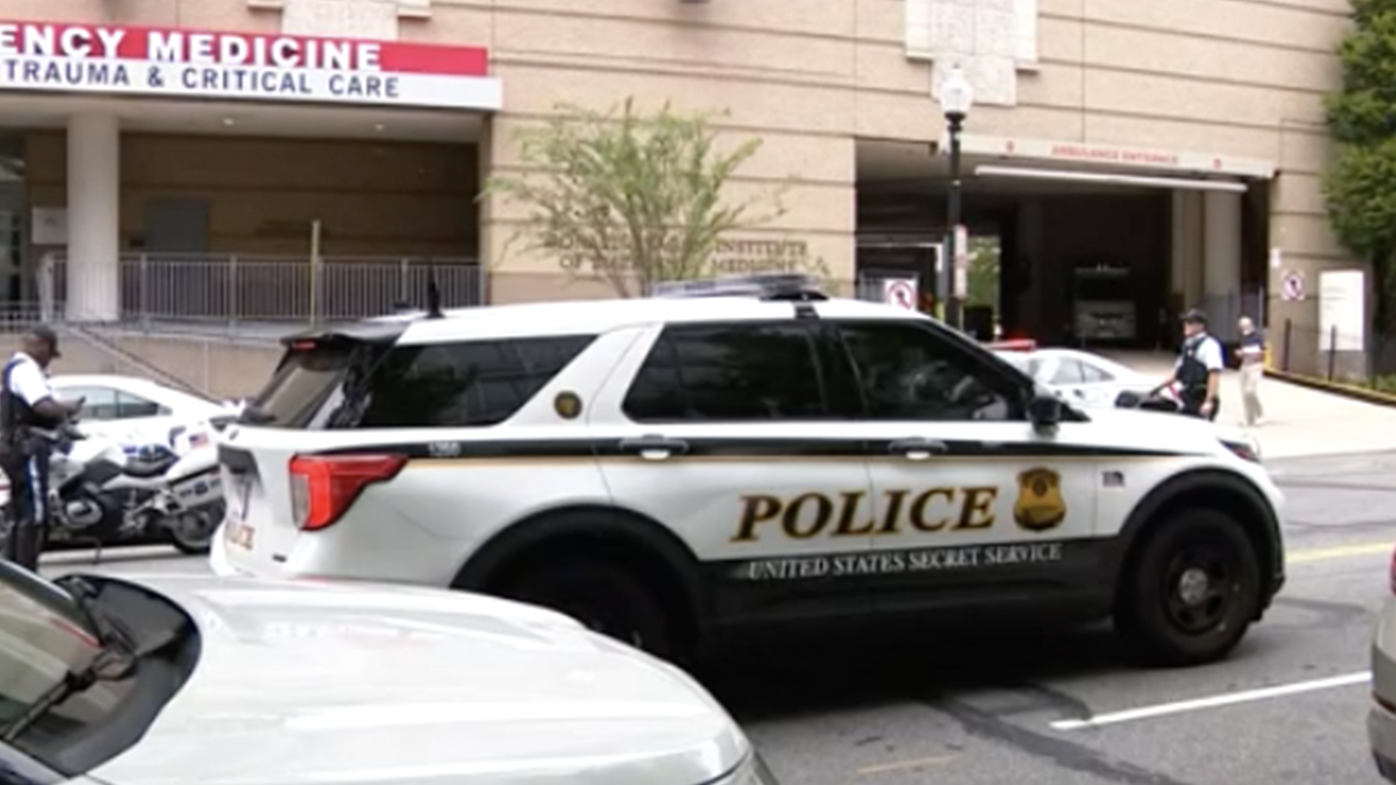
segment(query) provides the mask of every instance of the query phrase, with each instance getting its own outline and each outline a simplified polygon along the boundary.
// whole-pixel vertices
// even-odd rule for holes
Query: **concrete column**
[[[67,318],[76,321],[115,322],[120,317],[119,224],[120,196],[120,131],[118,117],[108,114],[81,114],[70,117],[67,132],[67,183],[68,221]]]
[[[1204,196],[1204,263],[1203,276],[1206,308],[1215,333],[1224,338],[1235,333],[1235,323],[1241,314],[1242,194],[1219,192],[1206,192]]]
[[[1202,210],[1201,193],[1179,190],[1172,193],[1171,271],[1170,280],[1170,292],[1179,297],[1183,308],[1200,306],[1203,301],[1203,272],[1204,264]]]

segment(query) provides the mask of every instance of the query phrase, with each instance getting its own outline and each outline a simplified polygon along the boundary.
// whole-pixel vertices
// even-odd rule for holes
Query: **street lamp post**
[[[947,234],[945,244],[945,258],[941,261],[938,285],[940,300],[943,304],[942,316],[947,323],[963,329],[963,299],[965,292],[954,291],[956,276],[955,264],[960,250],[967,253],[969,249],[957,249],[957,233],[962,221],[961,138],[963,125],[973,104],[973,88],[957,63],[950,70],[940,89],[939,101],[948,129],[950,178],[947,211]]]

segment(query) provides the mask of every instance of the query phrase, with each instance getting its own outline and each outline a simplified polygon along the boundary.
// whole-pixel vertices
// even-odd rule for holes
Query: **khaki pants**
[[[1263,363],[1245,363],[1241,368],[1241,382],[1245,424],[1252,425],[1264,416],[1263,408],[1258,393],[1261,380],[1263,376]]]

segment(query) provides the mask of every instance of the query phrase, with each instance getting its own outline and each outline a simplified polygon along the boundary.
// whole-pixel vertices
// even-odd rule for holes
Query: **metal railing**
[[[313,261],[304,257],[190,254],[124,254],[119,260],[116,284],[119,288],[119,322],[316,322],[346,320],[389,313],[401,305],[423,307],[430,279],[435,278],[445,308],[482,305],[485,295],[484,268],[475,260],[455,258],[391,257],[326,257]],[[35,282],[43,318],[90,322],[93,315],[69,312],[70,264],[65,254],[50,254],[41,261]]]

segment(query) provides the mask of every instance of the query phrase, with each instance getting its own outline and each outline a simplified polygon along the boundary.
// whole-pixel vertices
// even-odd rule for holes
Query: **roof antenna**
[[[427,273],[426,312],[427,318],[435,319],[444,317],[441,305],[441,293],[434,273],[435,261],[428,261]]]

